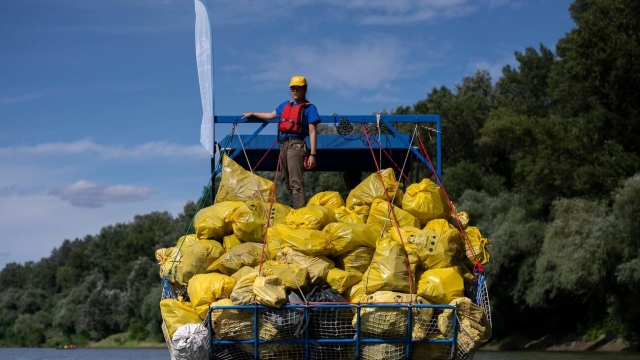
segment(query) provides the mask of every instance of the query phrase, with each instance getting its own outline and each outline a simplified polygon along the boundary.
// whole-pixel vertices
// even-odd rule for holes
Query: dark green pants
[[[306,154],[305,144],[304,140],[293,138],[288,138],[280,141],[280,152],[281,150],[280,162],[282,174],[282,178],[288,191],[292,195],[293,201],[293,208],[296,209],[306,206],[303,176],[304,174],[304,158]]]

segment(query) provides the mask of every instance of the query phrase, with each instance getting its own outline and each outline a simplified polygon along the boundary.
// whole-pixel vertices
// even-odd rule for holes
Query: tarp
[[[317,139],[317,147],[316,166],[312,171],[345,171],[349,170],[376,171],[375,165],[368,144],[358,139],[351,141],[346,140],[339,135],[331,134],[318,134]],[[276,135],[258,135],[248,143],[250,135],[241,135],[242,141],[247,152],[251,166],[255,167],[276,139]],[[407,145],[411,140],[411,134],[402,134],[403,143],[399,138],[389,135],[382,135],[381,142],[383,147],[401,168],[407,155]],[[273,148],[256,169],[260,171],[275,171],[279,153],[279,145],[277,141]],[[242,153],[233,159],[244,168],[248,169],[246,158]],[[242,147],[236,134],[228,147],[233,151]],[[381,168],[394,167],[386,155],[382,154]],[[376,157],[380,162],[380,151],[376,141],[371,141]],[[414,156],[411,152],[404,173],[408,174]],[[228,135],[218,143],[222,146],[227,145]],[[308,137],[307,140],[307,148],[310,148]]]

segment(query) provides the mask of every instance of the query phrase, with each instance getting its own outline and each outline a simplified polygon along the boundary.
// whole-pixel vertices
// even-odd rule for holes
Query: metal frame
[[[440,115],[431,114],[429,115],[341,115],[334,114],[320,116],[322,124],[330,124],[337,122],[344,118],[348,119],[351,123],[367,124],[365,123],[378,123],[386,125],[393,134],[398,137],[400,133],[393,125],[393,123],[412,123],[416,124],[427,123],[435,124],[436,135],[436,169],[433,169],[429,163],[417,149],[399,137],[400,141],[406,145],[411,150],[415,157],[427,166],[433,171],[437,173],[438,177],[442,179],[442,154],[441,133],[442,127]],[[263,130],[270,124],[277,124],[279,119],[264,120],[252,117],[246,118],[239,116],[214,116],[214,129],[216,123],[233,124],[261,124],[245,142],[245,145],[249,143]],[[238,148],[229,156],[234,159],[243,149]],[[219,175],[222,169],[218,168],[215,172],[215,176]]]
[[[308,303],[306,304],[286,304],[277,309],[304,309],[305,334],[304,338],[277,340],[259,340],[259,323],[258,318],[259,310],[274,310],[274,308],[257,304],[253,305],[214,306],[210,308],[207,319],[210,319],[212,311],[236,310],[253,311],[253,340],[231,340],[213,339],[212,335],[214,331],[211,321],[208,321],[210,340],[210,351],[212,351],[215,345],[225,345],[254,344],[254,358],[259,359],[259,346],[263,344],[305,344],[305,358],[309,359],[310,344],[317,343],[333,344],[338,343],[355,344],[355,358],[359,360],[361,353],[361,343],[405,343],[406,347],[405,356],[408,360],[411,355],[411,343],[449,343],[453,355],[456,341],[458,321],[457,310],[455,306],[443,304],[414,304],[366,303]],[[356,311],[356,338],[344,339],[311,339],[309,335],[309,329],[310,309],[326,308],[330,309],[349,308]],[[407,309],[407,338],[388,339],[374,338],[363,338],[361,333],[360,316],[362,307],[379,308],[390,308]],[[418,341],[412,340],[412,308],[450,309],[454,312],[452,328],[451,327],[452,336],[447,339],[429,339]]]

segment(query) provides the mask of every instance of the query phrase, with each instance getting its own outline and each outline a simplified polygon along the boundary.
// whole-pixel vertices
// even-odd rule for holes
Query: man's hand
[[[308,170],[314,169],[316,165],[316,161],[315,156],[309,156],[308,161]]]

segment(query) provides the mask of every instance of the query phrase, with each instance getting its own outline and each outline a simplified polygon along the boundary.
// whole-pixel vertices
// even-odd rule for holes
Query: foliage
[[[543,44],[514,53],[517,66],[505,66],[495,85],[486,70],[463,78],[452,90],[444,86],[431,89],[425,98],[410,106],[400,105],[391,114],[441,114],[443,136],[443,185],[459,210],[465,211],[490,241],[491,262],[485,267],[493,306],[494,336],[554,330],[590,334],[614,332],[633,340],[640,334],[640,225],[637,219],[640,208],[640,117],[640,3],[635,0],[576,0],[569,10],[577,26],[558,41],[555,52]],[[0,272],[0,346],[33,346],[70,341],[81,343],[101,340],[118,333],[129,334],[117,341],[162,340],[159,302],[161,290],[154,250],[173,245],[181,235],[194,232],[190,222],[199,208],[210,204],[211,195],[206,187],[200,200],[186,203],[183,212],[175,217],[162,211],[137,216],[130,222],[107,226],[97,234],[62,242],[49,256],[37,262],[9,263]],[[307,198],[320,191],[337,190],[345,197],[349,193],[340,174],[308,172],[305,176]],[[281,180],[277,181],[277,200],[290,204],[290,197]],[[422,127],[419,132],[430,154],[435,150],[428,131]],[[333,124],[318,127],[320,133],[334,132]],[[433,175],[423,167],[419,168],[419,178]],[[259,175],[273,180],[275,173],[266,172]],[[398,126],[404,132],[412,132],[414,127]]]

